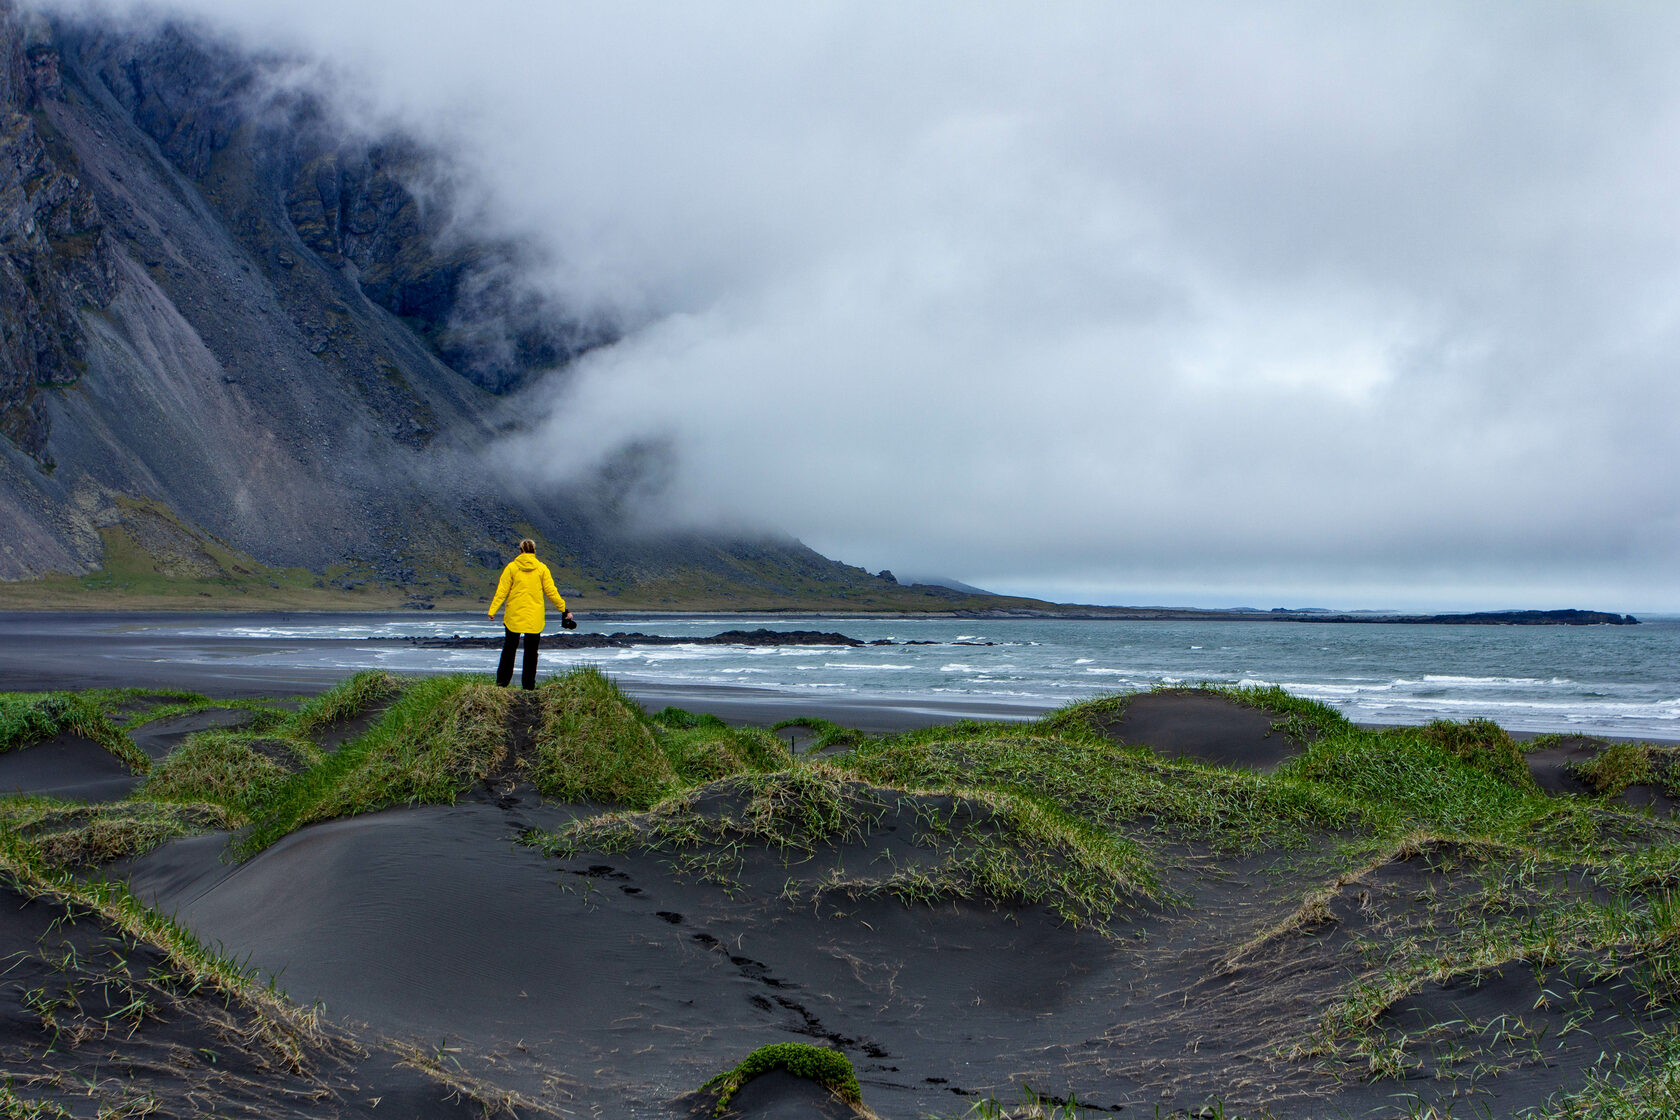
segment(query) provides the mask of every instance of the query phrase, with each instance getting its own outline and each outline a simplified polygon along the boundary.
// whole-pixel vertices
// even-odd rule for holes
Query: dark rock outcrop
[[[79,313],[107,305],[115,292],[115,278],[98,201],[81,179],[79,161],[41,106],[62,96],[57,53],[48,43],[30,41],[32,31],[5,0],[0,3],[0,432],[45,468],[54,465],[48,446],[50,420],[40,391],[43,387],[73,385],[85,367],[85,339]]]
[[[797,631],[780,631],[761,628],[753,630],[732,630],[709,636],[689,636],[651,635],[637,632],[591,633],[560,633],[544,635],[544,644],[552,648],[575,649],[627,648],[637,646],[714,645],[737,645],[757,647],[808,646],[856,647],[866,645],[863,641],[833,632]],[[456,637],[414,637],[399,640],[407,644],[433,648],[501,648],[502,638]]]

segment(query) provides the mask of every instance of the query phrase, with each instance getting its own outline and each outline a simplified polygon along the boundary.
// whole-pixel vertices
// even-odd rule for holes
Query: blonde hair
[[[535,550],[535,542],[531,539],[527,538],[520,541],[519,547],[520,553],[530,553],[534,554]]]

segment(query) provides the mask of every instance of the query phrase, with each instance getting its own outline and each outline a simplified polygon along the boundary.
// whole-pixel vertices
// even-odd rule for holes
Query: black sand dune
[[[521,806],[470,804],[384,812],[307,828],[234,870],[217,862],[218,837],[176,842],[126,870],[134,889],[209,939],[277,974],[291,996],[391,1035],[449,1043],[469,1066],[526,1095],[580,1114],[664,1117],[684,1093],[766,1041],[803,1040],[835,1046],[854,1059],[868,1105],[886,1118],[960,1114],[977,1098],[1015,1099],[1021,1085],[1116,1112],[1199,1108],[1217,1098],[1262,1102],[1280,1117],[1392,1115],[1393,1095],[1412,1083],[1363,1082],[1309,1060],[1282,1061],[1276,1043],[1299,1032],[1353,976],[1363,942],[1424,934],[1432,914],[1420,899],[1461,888],[1433,852],[1398,857],[1348,881],[1322,912],[1292,923],[1314,855],[1225,860],[1186,850],[1175,884],[1181,907],[1135,910],[1110,939],[1065,927],[1049,912],[969,903],[909,907],[893,899],[793,905],[777,897],[787,877],[821,871],[759,852],[732,891],[679,875],[661,858],[616,855],[550,860],[511,841],[529,823],[552,824],[573,810]],[[1512,1068],[1484,1099],[1505,1114],[1577,1082],[1606,1042],[1646,1020],[1627,986],[1518,970],[1506,976],[1464,977],[1401,1002],[1390,1014],[1397,1027],[1518,1010],[1529,1037],[1579,1021],[1538,1063],[1505,1053]],[[804,1092],[776,1081],[736,1103],[741,1117],[812,1115]],[[1535,985],[1568,992],[1558,1006],[1535,1011]],[[863,848],[815,856],[818,865],[868,860]],[[877,847],[912,845],[888,823]],[[1440,1062],[1466,1039],[1441,1036]]]
[[[0,887],[0,1067],[10,1072],[10,1089],[21,1099],[68,1109],[67,1115],[93,1116],[94,1094],[126,1101],[131,1116],[248,1115],[283,1118],[413,1117],[417,1120],[460,1120],[480,1114],[476,1106],[387,1051],[367,1051],[346,1036],[324,1031],[312,1039],[279,1034],[255,1012],[181,978],[158,949],[138,943],[86,912]]]
[[[203,710],[146,722],[129,733],[130,739],[154,761],[164,758],[194,732],[216,729],[235,729],[248,725],[253,717],[250,711],[239,709],[208,708]]]
[[[1530,772],[1541,790],[1553,795],[1592,796],[1594,790],[1574,772],[1574,768],[1595,758],[1606,745],[1603,741],[1585,737],[1570,737],[1554,744],[1528,752],[1525,757]]]
[[[1222,765],[1269,771],[1301,751],[1301,745],[1271,729],[1278,716],[1220,696],[1191,691],[1143,693],[1131,698],[1120,715],[1100,728],[1117,743],[1149,747],[1165,758],[1192,759]]]
[[[1527,752],[1524,759],[1538,786],[1551,795],[1596,796],[1599,792],[1577,772],[1581,767],[1592,762],[1614,745],[1611,741],[1589,736],[1566,736],[1546,746]],[[1643,809],[1664,817],[1672,817],[1680,808],[1680,802],[1664,788],[1649,782],[1636,782],[1610,796],[1610,803],[1634,809]]]
[[[985,907],[910,909],[894,901],[870,903],[839,919],[789,907],[776,898],[785,869],[733,898],[714,887],[679,880],[656,859],[615,856],[558,863],[511,842],[521,828],[557,817],[466,804],[373,814],[305,829],[234,870],[219,862],[220,837],[181,841],[142,859],[125,873],[136,892],[210,940],[274,973],[291,996],[391,1034],[459,1042],[531,1096],[543,1089],[532,1062],[561,1075],[565,1107],[635,1105],[626,1114],[647,1115],[767,1041],[804,1040],[839,1045],[858,1059],[871,1102],[885,1089],[911,1102],[930,1093],[952,1099],[990,1085],[1013,1091],[1017,1069],[1050,1078],[1054,1067],[1020,1067],[1022,1032],[1040,1045],[1060,1038],[1054,1015],[1077,1000],[1091,1031],[1101,1027],[1092,985],[1114,975],[1112,946],[1094,934],[1062,930],[1047,913],[1008,914]]]
[[[70,732],[64,732],[50,739],[0,755],[0,794],[26,794],[47,795],[73,801],[102,801],[126,797],[143,780],[124,763],[96,742]]]
[[[1017,1100],[1022,1088],[1122,1115],[1185,1115],[1223,1101],[1228,1115],[1393,1117],[1412,1093],[1509,1115],[1581,1083],[1599,1057],[1668,1019],[1615,969],[1509,964],[1434,978],[1382,1010],[1372,1029],[1411,1048],[1397,1077],[1367,1080],[1365,1061],[1300,1048],[1305,1031],[1388,946],[1443,937],[1442,915],[1481,906],[1480,852],[1463,845],[1421,843],[1340,874],[1333,835],[1299,848],[1243,854],[1166,841],[1137,825],[1162,860],[1166,905],[1132,898],[1103,932],[1070,926],[1044,906],[813,892],[808,885],[910,866],[927,853],[920,793],[886,799],[868,831],[811,851],[748,845],[726,876],[705,870],[708,853],[544,855],[518,838],[602,813],[599,806],[544,804],[530,787],[480,788],[453,805],[385,810],[302,828],[243,864],[227,863],[225,832],[176,840],[108,872],[211,944],[273,978],[298,1004],[320,1006],[361,1049],[324,1055],[295,1085],[314,1100],[291,1113],[292,1081],[260,1087],[237,1058],[210,1069],[118,1047],[112,1060],[155,1064],[165,1096],[196,1092],[273,1115],[356,1116],[380,1095],[380,1115],[454,1115],[432,1081],[399,1063],[381,1041],[391,1037],[560,1114],[664,1118],[691,1112],[696,1087],[766,1042],[803,1041],[837,1048],[854,1062],[868,1107],[884,1118],[959,1116],[980,1099]],[[1270,728],[1277,717],[1204,693],[1137,695],[1106,730],[1116,741],[1229,765],[1272,768],[1301,748]],[[100,747],[51,742],[0,757],[0,773],[56,789],[127,789],[134,779]],[[748,1083],[730,1108],[741,1118],[856,1115],[808,1082],[776,1073]],[[106,1077],[88,1050],[43,1066],[28,1056],[41,1028],[16,984],[0,988],[7,1014],[6,1069]],[[184,1011],[132,1045],[193,1048],[206,1019]],[[1534,764],[1558,784],[1595,746],[1564,742]],[[237,719],[226,710],[158,722],[152,743]],[[1,949],[41,942],[41,923],[4,926]],[[732,794],[709,785],[696,812]]]

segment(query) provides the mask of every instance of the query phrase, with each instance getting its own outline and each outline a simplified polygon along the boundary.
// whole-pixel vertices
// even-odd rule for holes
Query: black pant
[[[497,673],[497,684],[505,688],[511,681],[516,650],[522,636],[524,640],[524,650],[522,664],[522,687],[527,690],[535,688],[540,633],[520,634],[507,629],[505,633],[501,657]]]

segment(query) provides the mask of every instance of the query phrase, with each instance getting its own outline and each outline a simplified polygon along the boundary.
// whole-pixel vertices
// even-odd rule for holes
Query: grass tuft
[[[536,756],[530,771],[531,780],[544,795],[565,800],[590,800],[648,808],[679,786],[678,776],[641,708],[595,668],[580,668],[543,685],[538,691],[542,712],[536,735]]]
[[[1467,764],[1497,777],[1518,789],[1533,791],[1537,788],[1519,746],[1505,730],[1489,719],[1473,719],[1462,722],[1435,720],[1425,725],[1419,733],[1424,740],[1443,749]]]
[[[224,807],[238,826],[245,823],[280,790],[290,775],[318,761],[321,753],[305,740],[222,731],[206,731],[189,736],[187,741],[156,765],[138,794],[155,800],[192,803],[209,802]]]
[[[1659,773],[1650,745],[1642,743],[1617,742],[1609,744],[1594,758],[1574,767],[1575,773],[1595,792],[1602,796],[1614,797],[1623,794],[1634,785],[1658,785]]]
[[[89,805],[44,798],[13,798],[0,803],[0,830],[49,868],[78,869],[94,867],[119,859],[139,856],[172,839],[231,826],[224,808],[211,804],[163,804],[147,801],[126,801]]]
[[[129,766],[132,771],[143,774],[149,769],[150,760],[107,715],[105,707],[96,695],[50,691],[46,693],[0,693],[0,752],[20,749],[51,738],[63,732],[69,732],[94,741]]]
[[[350,677],[305,703],[296,715],[291,727],[295,734],[308,738],[354,718],[375,705],[393,699],[402,692],[403,682],[393,674],[380,670],[365,670]]]
[[[767,1045],[754,1051],[735,1067],[708,1080],[702,1088],[717,1095],[713,1116],[722,1116],[734,1095],[750,1080],[773,1070],[782,1070],[796,1077],[812,1081],[850,1105],[862,1105],[861,1090],[854,1068],[845,1055],[835,1050],[803,1043],[783,1042]]]
[[[451,802],[461,792],[489,775],[506,755],[506,726],[511,694],[476,676],[451,675],[423,679],[410,686],[369,732],[314,765],[286,779],[254,814],[255,823],[237,847],[241,854],[250,855],[305,824],[398,805]]]

